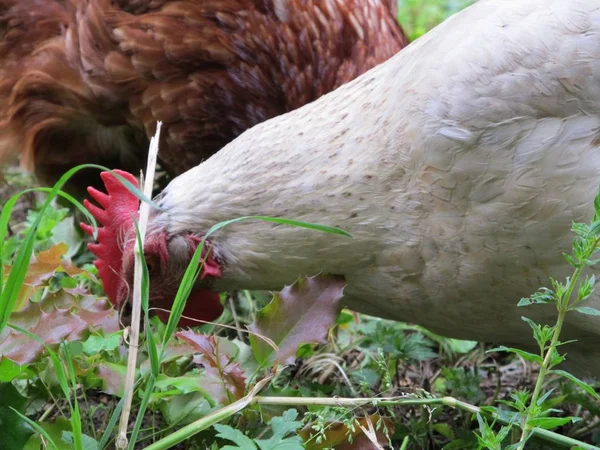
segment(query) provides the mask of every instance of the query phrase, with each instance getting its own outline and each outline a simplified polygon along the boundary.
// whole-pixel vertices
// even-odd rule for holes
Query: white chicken
[[[520,298],[571,272],[560,252],[570,250],[572,221],[588,221],[600,180],[600,3],[596,0],[483,0],[451,18],[387,62],[311,104],[251,128],[210,159],[173,180],[156,201],[163,210],[153,212],[145,252],[152,268],[152,302],[169,306],[190,255],[202,235],[216,223],[241,216],[260,215],[283,217],[341,227],[353,234],[353,239],[257,221],[235,223],[211,239],[212,249],[197,289],[188,300],[188,313],[204,319],[221,312],[215,292],[230,289],[278,289],[302,276],[322,272],[342,275],[346,278],[345,303],[352,309],[380,317],[417,323],[443,335],[529,347],[534,345],[530,327],[519,318],[524,314],[539,322],[554,323],[555,306],[516,307]],[[132,276],[131,238],[122,246],[116,237],[132,232],[130,210],[137,208],[137,200],[122,192],[105,173],[111,197],[91,191],[106,211],[90,207],[106,226],[95,250],[104,283],[116,304],[127,299],[126,281]],[[563,338],[579,341],[565,347],[569,360],[585,372],[600,375],[600,318],[573,313],[566,319]],[[593,296],[588,305],[600,308],[600,297]]]

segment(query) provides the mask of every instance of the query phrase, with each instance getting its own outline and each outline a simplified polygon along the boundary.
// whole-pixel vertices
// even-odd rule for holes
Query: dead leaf
[[[369,438],[363,435],[355,439],[350,443],[343,444],[335,448],[335,450],[381,450],[382,446],[387,444],[387,439],[383,438],[383,439],[379,441],[379,446],[375,445]]]
[[[379,450],[377,446],[366,436],[361,428],[369,429],[369,420],[374,427],[379,423],[381,424],[380,430],[376,430],[376,435],[379,445],[383,446],[387,445],[388,441],[383,431],[383,427],[387,427],[390,436],[394,431],[394,424],[390,419],[384,418],[377,414],[356,419],[354,431],[351,431],[345,424],[338,422],[328,424],[325,434],[325,439],[318,444],[315,442],[314,433],[310,425],[298,432],[304,441],[306,450],[320,450],[324,448],[334,448],[337,450]],[[352,443],[348,442],[348,437],[352,437]]]
[[[102,330],[107,333],[119,330],[118,315],[107,300],[88,295],[81,298],[77,298],[63,291],[56,293],[50,294],[39,303],[28,301],[26,307],[11,315],[10,323],[25,329],[36,335],[47,345],[57,344],[64,340],[70,341],[80,339],[85,331],[92,329]],[[20,364],[30,363],[39,357],[43,351],[43,345],[31,339],[27,336],[7,327],[0,335],[0,355]]]
[[[293,285],[285,287],[280,293],[274,295],[272,301],[258,313],[256,321],[249,326],[250,331],[266,336],[275,342],[279,348],[277,355],[272,347],[263,340],[250,334],[250,340],[256,359],[261,363],[273,362],[277,358],[281,363],[288,364],[293,362],[298,348],[303,343],[326,343],[327,333],[330,327],[334,325],[341,308],[340,304],[345,283],[341,278],[329,276],[317,276],[300,280]]]
[[[185,330],[175,335],[193,346],[195,352],[200,353],[200,358],[194,358],[195,362],[201,364],[205,367],[205,374],[202,387],[212,395],[214,400],[222,404],[228,404],[244,396],[246,385],[246,378],[243,370],[238,362],[234,358],[238,351],[235,345],[224,339],[220,339],[214,336],[199,334],[191,330]]]

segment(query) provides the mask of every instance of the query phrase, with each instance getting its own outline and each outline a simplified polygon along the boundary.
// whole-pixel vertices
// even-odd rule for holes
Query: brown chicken
[[[42,183],[52,183],[69,168],[82,163],[95,163],[136,172],[144,166],[148,143],[158,121],[164,122],[160,164],[168,174],[177,175],[206,159],[245,130],[268,119],[293,110],[333,90],[395,54],[407,41],[396,19],[396,0],[4,0],[0,0],[0,161],[20,152],[23,165],[36,173]],[[89,185],[89,172],[73,180],[75,188]]]

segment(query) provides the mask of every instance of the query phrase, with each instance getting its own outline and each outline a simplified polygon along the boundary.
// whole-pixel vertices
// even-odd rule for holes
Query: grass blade
[[[177,326],[183,312],[187,300],[203,266],[204,261],[200,261],[205,243],[205,239],[202,240],[196,249],[186,270],[178,289],[163,337],[161,349],[161,361],[164,354],[164,350],[168,342],[172,336]]]
[[[33,428],[36,432],[44,437],[51,446],[50,450],[59,448],[58,447],[52,438],[47,431],[36,422],[32,420],[18,411],[12,407],[9,408],[19,416]]]
[[[134,450],[137,439],[144,417],[145,412],[149,403],[149,400],[154,388],[155,377],[151,374],[146,384],[146,388],[144,392],[135,423],[129,439],[129,443],[128,450]]]
[[[136,232],[136,238],[141,255],[142,275],[142,283],[141,287],[142,301],[142,306],[144,313],[145,330],[146,342],[150,360],[152,373],[154,377],[158,377],[160,364],[159,360],[158,349],[154,339],[150,322],[149,311],[149,273],[146,261],[144,255],[144,249],[140,231],[137,220],[134,217],[134,225]]]
[[[263,216],[244,216],[237,218],[228,220],[219,223],[210,228],[206,235],[207,237],[217,231],[228,225],[242,221],[253,220],[258,220],[296,227],[309,229],[326,233],[340,235],[348,237],[352,237],[351,234],[339,228],[306,222],[282,218]]]
[[[82,421],[79,406],[77,399],[77,380],[71,355],[67,344],[65,342],[62,346],[71,382],[71,386],[73,393],[73,406],[71,412],[71,418],[70,422],[72,428],[74,445],[76,450],[83,450]]]
[[[104,450],[110,439],[112,430],[114,429],[118,420],[125,402],[125,396],[121,398],[112,414],[110,419],[104,432],[97,446],[97,450]]]

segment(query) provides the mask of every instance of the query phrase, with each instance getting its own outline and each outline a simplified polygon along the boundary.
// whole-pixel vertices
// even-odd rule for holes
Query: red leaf
[[[221,404],[228,404],[244,396],[246,385],[246,380],[244,372],[239,363],[234,361],[234,351],[235,346],[227,348],[229,343],[213,336],[199,334],[189,330],[176,333],[176,336],[189,343],[193,347],[196,352],[200,353],[200,358],[195,358],[194,361],[204,366],[206,371],[206,378],[203,383],[203,388],[210,392],[214,399]]]
[[[341,308],[340,303],[343,293],[345,282],[340,278],[328,276],[318,276],[300,280],[293,285],[285,287],[279,294],[274,294],[272,302],[259,312],[256,321],[248,328],[253,332],[268,337],[280,348],[276,356],[274,349],[266,342],[258,337],[251,335],[250,340],[256,359],[261,363],[271,362],[276,359],[285,364],[293,362],[298,348],[302,343],[325,343],[328,330],[334,325]]]
[[[107,362],[103,362],[98,365],[96,371],[96,375],[102,382],[102,391],[110,395],[114,395],[120,397],[124,396],[125,388],[125,382],[127,367],[120,365]]]
[[[51,294],[39,303],[28,302],[27,306],[20,311],[12,314],[10,319],[11,323],[27,330],[39,337],[47,345],[59,344],[63,339],[68,341],[80,339],[85,331],[91,328],[103,330],[107,333],[117,331],[119,327],[117,313],[106,300],[89,295],[79,299],[63,291],[55,294]],[[14,330],[7,328],[0,336],[0,357],[4,356],[19,364],[32,362],[43,353],[43,345]]]

